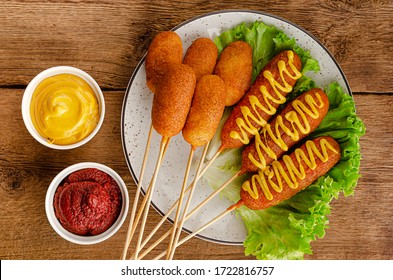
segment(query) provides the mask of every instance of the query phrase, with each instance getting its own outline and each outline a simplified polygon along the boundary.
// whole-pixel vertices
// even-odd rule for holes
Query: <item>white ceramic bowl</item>
[[[47,217],[52,227],[60,236],[69,241],[78,244],[86,245],[99,243],[113,236],[120,228],[124,222],[128,213],[129,199],[127,187],[121,177],[112,169],[100,163],[88,162],[84,162],[82,163],[78,163],[70,166],[61,171],[52,181],[47,191],[45,203],[45,208]],[[122,201],[121,210],[118,217],[111,227],[104,232],[100,234],[92,236],[85,236],[74,234],[63,228],[63,227],[55,215],[53,203],[56,190],[65,177],[74,172],[86,168],[96,168],[110,175],[117,183],[121,191]]]
[[[55,149],[64,150],[76,148],[81,146],[91,140],[97,133],[101,127],[104,119],[105,113],[105,103],[103,94],[99,86],[93,78],[88,74],[80,69],[68,66],[57,66],[45,70],[33,78],[26,88],[23,96],[22,103],[22,114],[23,120],[27,129],[32,136],[40,143],[48,147]],[[100,117],[97,125],[95,128],[87,137],[76,143],[67,145],[60,145],[47,142],[47,139],[41,136],[36,129],[31,119],[30,110],[30,105],[33,93],[36,87],[45,79],[52,76],[58,75],[60,74],[72,74],[77,76],[81,78],[87,82],[91,87],[94,91],[97,97],[99,107]]]

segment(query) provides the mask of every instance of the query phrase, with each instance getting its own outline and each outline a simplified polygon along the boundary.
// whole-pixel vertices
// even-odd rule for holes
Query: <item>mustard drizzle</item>
[[[320,145],[322,152],[319,151],[314,142],[310,140],[306,142],[307,155],[303,150],[299,148],[294,151],[299,168],[298,170],[290,156],[284,155],[281,162],[279,161],[275,161],[269,166],[263,170],[259,170],[257,174],[253,175],[250,180],[243,183],[242,187],[244,191],[248,192],[253,199],[259,199],[257,184],[260,186],[265,197],[269,200],[273,200],[273,196],[268,186],[279,193],[283,190],[283,180],[287,183],[290,188],[294,189],[298,188],[298,180],[303,180],[306,176],[302,161],[311,169],[314,170],[317,166],[315,158],[318,157],[322,162],[326,162],[329,158],[328,149],[337,154],[340,152],[333,148],[329,142],[325,139],[320,139]],[[284,171],[283,163],[287,167],[287,172]],[[276,178],[277,184],[273,181],[274,176]]]
[[[277,98],[274,98],[269,92],[265,86],[260,86],[260,91],[267,106],[263,105],[255,95],[250,95],[249,98],[253,113],[248,106],[243,106],[240,108],[243,117],[236,118],[236,123],[240,131],[240,133],[236,131],[231,131],[229,135],[234,139],[240,140],[244,145],[248,144],[250,140],[247,134],[247,132],[255,136],[259,134],[259,129],[252,125],[251,120],[255,121],[260,126],[265,126],[267,122],[258,112],[257,109],[258,108],[267,114],[273,116],[277,110],[275,104],[279,105],[286,102],[286,98],[279,90],[285,93],[288,93],[292,91],[292,87],[284,78],[284,73],[293,79],[297,80],[303,75],[297,69],[294,64],[294,54],[292,50],[287,51],[288,63],[294,75],[291,75],[286,66],[286,62],[282,60],[278,61],[277,65],[282,82],[283,80],[283,85],[274,79],[273,75],[270,71],[266,70],[262,74],[266,78],[276,94]]]
[[[317,99],[316,101],[311,94],[305,94],[305,103],[309,106],[307,107],[301,100],[294,100],[292,104],[294,109],[286,113],[284,118],[291,123],[289,128],[284,124],[282,115],[277,116],[274,128],[269,124],[265,124],[260,134],[255,135],[255,146],[259,160],[254,157],[251,153],[247,154],[249,159],[254,165],[260,169],[264,169],[266,166],[266,159],[262,152],[265,151],[266,155],[275,160],[277,160],[277,156],[271,148],[267,144],[262,141],[261,134],[265,140],[268,134],[274,142],[284,151],[288,151],[289,148],[282,138],[282,134],[280,129],[294,141],[298,141],[300,138],[299,132],[305,135],[311,132],[311,127],[306,115],[310,116],[313,119],[317,119],[320,115],[318,109],[322,108],[325,105],[322,100],[320,94],[316,92],[315,95]]]

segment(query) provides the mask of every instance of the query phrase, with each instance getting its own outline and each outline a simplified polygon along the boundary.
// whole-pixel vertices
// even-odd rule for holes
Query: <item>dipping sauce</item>
[[[86,81],[76,75],[70,74],[59,74],[45,79],[38,84],[33,94],[30,106],[30,113],[33,124],[40,135],[45,138],[51,143],[61,145],[67,145],[76,143],[87,137],[96,127],[100,117],[98,100],[94,91]]]
[[[117,183],[111,176],[104,172],[95,168],[86,168],[74,172],[65,178],[57,189],[54,198],[54,204],[55,214],[64,228],[72,233],[80,235],[97,235],[106,231],[117,219],[121,210],[122,202],[122,198],[120,189]]]

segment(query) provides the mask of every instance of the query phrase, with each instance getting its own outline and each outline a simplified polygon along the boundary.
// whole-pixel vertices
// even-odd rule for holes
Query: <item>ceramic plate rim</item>
[[[211,16],[216,16],[229,13],[246,14],[256,15],[269,18],[275,19],[291,26],[306,34],[325,51],[336,66],[343,81],[349,95],[353,96],[349,83],[341,67],[332,54],[324,45],[322,42],[311,33],[298,25],[288,20],[273,14],[254,10],[242,9],[230,9],[226,10],[222,10],[205,13],[191,18],[179,24],[170,30],[175,31],[182,27],[195,21],[204,18]],[[135,68],[127,86],[123,100],[121,118],[121,139],[123,148],[123,152],[129,169],[135,183],[138,184],[139,180],[133,168],[128,155],[125,141],[126,141],[124,132],[125,116],[126,103],[129,95],[131,94],[130,89],[138,72],[145,62],[146,54],[145,53]],[[233,245],[243,245],[243,242],[220,240],[197,233],[196,237],[208,241],[220,244]],[[151,206],[162,216],[166,214],[156,206],[152,200]],[[183,227],[183,230],[189,234],[193,231]],[[171,218],[167,218],[168,221],[173,224],[173,220]],[[145,191],[141,187],[141,191],[145,196]]]

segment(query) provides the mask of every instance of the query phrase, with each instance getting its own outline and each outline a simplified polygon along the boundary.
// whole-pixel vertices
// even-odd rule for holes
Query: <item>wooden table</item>
[[[135,197],[135,186],[125,160],[121,143],[120,118],[125,89],[135,67],[146,51],[151,40],[157,32],[170,29],[191,17],[222,9],[253,9],[277,15],[295,23],[314,34],[333,54],[345,72],[353,91],[358,113],[366,125],[367,133],[361,140],[362,154],[361,175],[354,196],[333,201],[329,227],[325,237],[312,243],[314,254],[305,257],[309,259],[393,259],[393,219],[391,213],[393,197],[393,142],[390,135],[393,131],[393,77],[392,57],[393,45],[393,2],[389,0],[371,1],[362,0],[348,1],[329,0],[311,1],[259,1],[255,0],[223,1],[193,1],[134,0],[94,1],[23,1],[9,0],[0,5],[0,128],[0,259],[120,259],[127,228],[127,222],[114,237],[98,245],[82,246],[65,241],[53,231],[46,218],[44,204],[47,187],[54,176],[62,169],[77,162],[94,160],[105,164],[116,170],[124,179],[128,186],[131,200]],[[21,113],[21,101],[25,87],[34,76],[46,68],[59,65],[70,65],[83,69],[92,75],[104,91],[107,109],[103,127],[95,138],[83,147],[69,151],[58,151],[46,148],[32,138],[23,124]],[[244,255],[242,246],[228,246],[211,243],[194,238],[176,251],[175,259],[254,259]],[[147,227],[151,229],[161,217],[152,210]],[[159,246],[155,253],[160,252],[165,246]],[[170,228],[167,223],[162,232]]]

